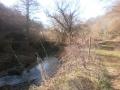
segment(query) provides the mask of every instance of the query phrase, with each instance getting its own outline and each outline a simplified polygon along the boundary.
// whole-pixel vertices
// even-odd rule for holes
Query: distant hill
[[[93,34],[91,34],[95,37],[105,37],[107,39],[116,39],[117,37],[117,40],[119,36],[120,38],[120,3],[118,2],[112,7],[111,8],[105,15],[104,15],[95,19],[89,20],[88,22],[89,26],[91,29]]]

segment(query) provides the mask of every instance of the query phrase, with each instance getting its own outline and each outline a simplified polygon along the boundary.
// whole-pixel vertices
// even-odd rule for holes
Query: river
[[[1,78],[0,79],[0,87],[8,85],[12,86],[24,83],[31,82],[31,84],[41,85],[39,84],[42,82],[41,67],[41,63],[37,65],[28,71],[25,70],[21,75],[9,75],[11,76],[7,75]],[[46,57],[45,59],[44,57],[43,64],[42,62],[43,67],[46,72],[46,73],[49,77],[53,76],[53,75],[56,71],[59,65],[59,60],[55,57]]]

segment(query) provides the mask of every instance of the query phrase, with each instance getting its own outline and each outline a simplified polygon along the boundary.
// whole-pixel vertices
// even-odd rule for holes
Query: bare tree
[[[30,19],[32,14],[33,16],[33,12],[34,13],[38,10],[40,5],[39,4],[37,1],[38,0],[18,0],[21,1],[17,4],[19,5],[16,5],[17,9],[23,13],[24,15],[25,13],[26,19],[26,30],[28,35],[29,35],[30,25]]]
[[[73,30],[74,30],[74,27],[77,21],[78,11],[78,7],[73,7],[70,5],[72,4],[65,1],[61,2],[58,3],[58,2],[55,3],[57,11],[56,9],[56,12],[55,12],[51,14],[49,13],[51,12],[47,11],[47,16],[51,18],[54,23],[57,24],[57,25],[60,30],[61,31],[65,33],[67,35],[71,35]]]

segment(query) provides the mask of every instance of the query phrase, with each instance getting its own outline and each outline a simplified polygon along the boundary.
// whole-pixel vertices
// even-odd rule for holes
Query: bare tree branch
[[[26,16],[26,31],[29,36],[30,24],[30,17],[33,12],[37,11],[38,8],[39,10],[39,2],[38,4],[37,0],[18,0],[21,1],[17,4],[19,5],[16,5],[18,10],[22,11],[22,13],[23,11]]]
[[[60,30],[61,28],[61,31],[64,31],[66,33],[71,33],[72,32],[75,25],[76,21],[75,22],[77,15],[78,17],[78,13],[76,12],[78,12],[78,8],[74,7],[76,8],[71,7],[70,3],[63,1],[65,2],[58,2],[60,3],[57,2],[55,3],[57,11],[56,9],[56,12],[55,12],[51,14],[50,13],[49,11],[46,12],[47,16],[51,18],[57,25]]]

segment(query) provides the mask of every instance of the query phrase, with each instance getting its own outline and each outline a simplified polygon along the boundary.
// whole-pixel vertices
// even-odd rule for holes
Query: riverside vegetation
[[[0,77],[3,77],[7,75],[20,75],[25,70],[29,70],[38,64],[37,60],[37,56],[41,57],[41,62],[39,62],[41,65],[45,57],[48,58],[52,56],[56,57],[58,59],[59,63],[57,67],[55,73],[50,76],[48,75],[43,66],[42,75],[44,78],[42,82],[37,86],[30,82],[27,82],[13,86],[7,85],[0,87],[0,90],[120,90],[120,78],[119,74],[120,74],[119,70],[120,66],[119,61],[120,57],[119,44],[120,46],[119,31],[119,26],[120,22],[118,17],[120,13],[116,13],[120,6],[120,3],[114,4],[117,5],[110,10],[112,11],[107,12],[105,15],[95,19],[90,20],[84,23],[77,23],[76,25],[76,20],[74,16],[76,13],[76,9],[69,13],[66,13],[67,7],[65,8],[62,2],[60,6],[57,2],[58,15],[52,14],[47,12],[48,17],[53,19],[55,23],[52,27],[44,28],[43,24],[30,19],[29,36],[26,32],[26,17],[17,11],[6,7],[0,3]],[[101,30],[107,23],[107,30]],[[108,23],[111,21],[112,19],[112,23]],[[104,24],[100,23],[104,21]],[[117,24],[115,23],[117,19]]]

